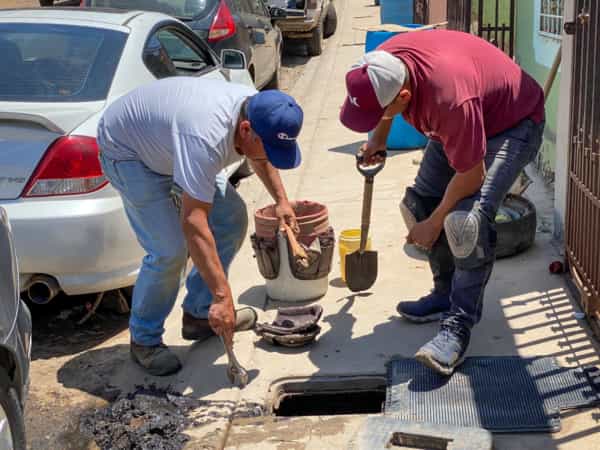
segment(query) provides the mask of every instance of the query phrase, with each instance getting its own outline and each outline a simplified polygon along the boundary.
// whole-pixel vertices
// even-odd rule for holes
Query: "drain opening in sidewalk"
[[[386,448],[395,449],[415,449],[438,450],[448,450],[448,444],[454,440],[449,439],[405,433],[398,432],[393,434],[392,437]]]
[[[303,416],[348,415],[359,414],[377,414],[382,412],[385,396],[385,380],[379,377],[362,377],[350,379],[311,379],[304,382],[293,381],[280,383],[275,390],[275,397],[272,406],[272,411],[275,416],[282,416],[286,417]]]

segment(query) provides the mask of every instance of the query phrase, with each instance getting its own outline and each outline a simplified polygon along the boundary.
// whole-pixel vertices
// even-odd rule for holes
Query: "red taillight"
[[[230,10],[224,1],[222,0],[220,4],[212,24],[209,31],[208,40],[210,42],[216,42],[234,35],[236,31],[235,21]]]
[[[105,186],[108,182],[102,171],[98,157],[99,152],[95,138],[80,136],[66,136],[58,139],[49,148],[33,174],[23,192],[23,197],[31,197],[65,195],[82,194],[95,191]]]
[[[80,3],[79,7],[80,5],[80,7],[84,7],[85,5],[86,0],[81,0]]]

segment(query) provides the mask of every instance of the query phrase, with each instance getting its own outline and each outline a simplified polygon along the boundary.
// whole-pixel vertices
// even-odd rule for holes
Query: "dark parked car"
[[[165,13],[184,21],[195,33],[208,42],[211,47],[219,56],[224,49],[239,49],[245,54],[247,67],[257,88],[277,88],[281,63],[282,35],[278,27],[273,23],[274,19],[271,15],[271,10],[266,7],[262,0],[93,0],[82,0],[82,6],[154,11]],[[272,13],[279,17],[284,14],[283,10],[274,8]]]
[[[20,300],[19,291],[19,279],[16,255],[14,249],[10,227],[5,210],[0,207],[0,449],[25,450],[25,431],[23,417],[23,411],[29,378],[30,353],[31,345],[31,317],[27,306]]]
[[[337,26],[337,15],[335,6],[332,0],[268,0],[271,7],[276,7],[285,9],[285,17],[278,18],[275,22],[282,31],[285,39],[301,39],[306,41],[309,55],[316,56],[322,54],[323,43],[323,39],[331,36],[335,33]]]

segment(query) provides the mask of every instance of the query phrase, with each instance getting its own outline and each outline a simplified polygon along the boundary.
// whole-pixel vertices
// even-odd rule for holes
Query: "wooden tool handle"
[[[292,253],[295,258],[299,258],[303,260],[308,260],[308,256],[304,249],[297,241],[295,235],[293,231],[287,223],[284,223],[284,228],[286,232],[288,240],[289,241]]]
[[[363,197],[362,216],[361,225],[361,235],[359,252],[363,253],[366,247],[370,225],[371,208],[372,204],[373,186],[373,177],[366,177],[365,181]]]

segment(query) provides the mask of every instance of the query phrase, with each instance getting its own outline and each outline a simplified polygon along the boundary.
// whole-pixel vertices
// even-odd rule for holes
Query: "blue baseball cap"
[[[292,97],[278,90],[266,90],[258,93],[251,97],[248,106],[248,116],[252,129],[261,139],[270,163],[278,169],[292,169],[298,167],[301,162],[301,155],[297,140],[303,121],[303,112],[301,108]]]

